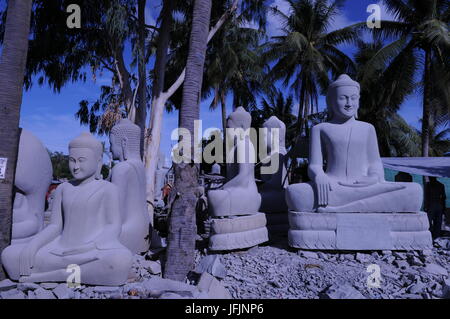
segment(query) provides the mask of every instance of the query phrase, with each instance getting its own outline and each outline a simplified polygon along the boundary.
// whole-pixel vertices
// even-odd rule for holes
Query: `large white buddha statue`
[[[2,253],[2,263],[11,279],[23,282],[66,282],[69,275],[67,267],[74,264],[80,267],[81,283],[93,285],[117,285],[124,284],[128,278],[132,263],[132,254],[119,240],[122,226],[119,205],[119,194],[116,186],[106,181],[97,179],[102,163],[103,148],[101,143],[88,133],[83,133],[69,143],[69,167],[74,179],[69,182],[61,184],[56,190],[53,204],[50,224],[25,244],[14,244],[6,248]]]
[[[329,122],[316,125],[311,129],[310,146],[310,153],[308,174],[312,182],[290,185],[286,192],[286,200],[291,211],[302,212],[358,213],[379,212],[419,212],[422,204],[423,193],[420,185],[415,183],[397,183],[385,181],[383,167],[379,152],[375,128],[370,124],[356,119],[359,106],[360,90],[359,84],[346,75],[342,75],[328,87],[327,103],[331,117]]]
[[[127,119],[123,119],[112,128],[110,136],[111,151],[113,155],[113,159],[120,161],[112,168],[112,183],[118,187],[120,207],[122,223],[122,230],[120,238],[121,242],[133,252],[138,253],[147,251],[149,247],[149,241],[150,215],[148,214],[146,200],[146,186],[145,169],[140,156],[140,141],[141,131],[139,127]]]

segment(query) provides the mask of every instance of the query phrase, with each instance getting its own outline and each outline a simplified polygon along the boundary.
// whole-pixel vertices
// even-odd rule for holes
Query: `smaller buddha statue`
[[[263,123],[263,128],[267,129],[267,132],[264,136],[265,143],[269,160],[264,160],[261,169],[261,179],[264,183],[259,188],[260,193],[262,198],[261,211],[267,213],[286,212],[288,210],[285,199],[285,188],[283,184],[286,180],[286,168],[285,164],[287,152],[285,146],[286,125],[275,116],[273,116]],[[264,167],[269,171],[276,170],[267,174],[263,173]],[[273,130],[275,129],[279,130],[277,135],[273,135]],[[272,141],[272,134],[274,138],[278,136],[277,141]],[[273,148],[273,143],[278,143],[277,147]]]
[[[52,165],[48,152],[39,139],[35,137],[32,133],[22,128],[20,138],[17,165],[15,177],[15,192],[13,212],[12,239],[13,243],[23,242],[27,241],[44,227],[45,196],[52,179]]]
[[[287,188],[286,199],[290,210],[297,212],[342,213],[384,213],[419,212],[422,204],[423,194],[421,186],[416,183],[385,182],[384,171],[379,152],[375,128],[370,124],[356,119],[359,106],[360,86],[347,75],[342,75],[328,87],[327,102],[330,113],[331,121],[314,126],[311,131],[308,175],[312,182],[291,185]]]
[[[98,179],[102,164],[103,145],[89,133],[83,133],[69,143],[69,167],[74,179],[57,187],[52,207],[51,221],[49,225],[30,239],[27,243],[13,244],[4,249],[1,256],[3,266],[11,279],[23,282],[66,282],[69,275],[67,271],[68,266],[75,264],[80,267],[81,284],[100,285],[119,285],[125,283],[131,270],[132,260],[132,254],[119,240],[122,226],[119,205],[119,194],[116,186],[106,181]]]
[[[117,186],[119,193],[120,208],[122,223],[122,231],[120,237],[121,242],[133,252],[138,253],[147,251],[149,247],[149,242],[150,216],[147,211],[146,200],[146,188],[145,169],[140,156],[140,141],[141,131],[139,127],[127,119],[123,119],[113,127],[110,134],[111,151],[114,159],[120,161],[112,168],[112,183]]]
[[[212,216],[250,215],[258,213],[261,202],[261,197],[258,192],[254,176],[255,150],[248,133],[251,125],[251,116],[243,107],[239,107],[227,118],[227,128],[238,129],[237,131],[227,130],[227,138],[234,146],[227,155],[227,177],[228,181],[218,190],[212,190],[208,192],[208,197],[209,209]]]

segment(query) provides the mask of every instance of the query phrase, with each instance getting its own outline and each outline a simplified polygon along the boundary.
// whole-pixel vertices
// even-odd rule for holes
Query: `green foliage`
[[[363,117],[372,122],[376,127],[381,144],[382,154],[388,155],[399,151],[393,151],[389,144],[389,138],[396,138],[391,135],[389,123],[407,96],[414,92],[427,92],[431,94],[430,99],[424,98],[424,114],[430,114],[422,120],[429,124],[429,129],[424,124],[421,136],[422,140],[430,139],[430,154],[442,154],[442,147],[445,147],[446,142],[435,144],[437,136],[439,141],[445,134],[439,135],[434,133],[442,126],[442,122],[448,123],[448,113],[450,109],[450,65],[448,57],[450,45],[450,34],[449,30],[450,18],[450,3],[446,0],[432,0],[428,1],[408,0],[383,0],[389,12],[395,15],[398,21],[381,21],[382,28],[373,30],[376,45],[370,57],[363,62],[362,58],[366,55],[364,44],[360,44],[359,64],[364,66],[358,76],[363,88],[362,97],[362,105],[368,106]],[[425,52],[431,57],[431,66],[421,63]],[[394,39],[391,43],[382,48],[381,39]],[[369,90],[374,91],[379,95],[378,99],[370,94]],[[417,76],[423,76],[423,81],[416,82]],[[430,81],[425,81],[425,74],[430,74]],[[396,137],[406,143],[406,138]],[[418,154],[413,149],[408,152]]]
[[[268,99],[264,98],[262,99],[260,108],[256,108],[251,111],[252,119],[252,127],[262,127],[263,123],[272,116],[276,116],[280,120],[286,125],[286,148],[292,147],[298,132],[295,125],[296,123],[296,116],[292,114],[294,104],[294,100],[292,94],[285,98],[282,91],[278,90],[268,95]]]
[[[64,154],[61,152],[52,152],[48,151],[49,153],[53,169],[53,179],[55,180],[68,179],[72,178],[72,176],[69,169],[69,156]]]
[[[276,8],[272,8],[273,13],[283,22],[283,35],[274,37],[265,46],[265,60],[275,63],[270,72],[270,80],[281,80],[284,86],[289,86],[295,93],[300,103],[299,111],[297,120],[299,129],[306,126],[308,116],[318,112],[318,99],[320,91],[324,92],[329,84],[329,73],[336,76],[342,73],[354,73],[354,66],[352,60],[336,47],[337,45],[356,41],[359,36],[359,32],[366,23],[360,23],[338,30],[328,32],[334,17],[338,14],[343,5],[344,1],[337,0],[330,3],[326,0],[288,0],[290,10],[288,16]]]

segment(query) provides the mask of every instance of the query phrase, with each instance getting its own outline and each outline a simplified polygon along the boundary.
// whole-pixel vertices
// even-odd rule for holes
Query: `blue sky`
[[[83,131],[88,131],[88,127],[81,126],[74,115],[78,109],[78,104],[83,98],[93,102],[98,98],[101,85],[109,84],[110,80],[109,74],[97,75],[97,80],[88,79],[86,83],[74,83],[65,86],[59,94],[55,93],[45,85],[41,87],[36,84],[28,91],[24,91],[20,124],[24,128],[29,130],[39,137],[45,146],[52,151],[60,151],[66,153],[68,142]],[[378,2],[374,0],[348,0],[342,12],[335,20],[332,29],[337,29],[361,21],[366,21],[370,13],[366,12],[368,5]],[[412,96],[402,106],[400,114],[411,124],[419,128],[419,120],[421,116],[421,96]],[[166,155],[170,154],[171,145],[175,143],[170,138],[170,133],[177,127],[178,117],[177,112],[164,114],[161,149]],[[210,99],[202,102],[200,116],[203,121],[203,130],[210,127],[221,127],[220,109],[213,111],[209,110]],[[150,0],[150,4],[147,11],[147,23],[153,24],[161,7]],[[271,36],[278,33],[279,24],[276,18],[268,14],[268,31]],[[272,4],[282,10],[286,10],[288,4],[283,0],[274,0]],[[382,7],[382,19],[389,20],[393,19]],[[325,108],[325,102],[323,97],[319,100],[321,110]],[[347,52],[353,51],[349,46],[340,48]],[[231,102],[229,97],[228,106],[228,115],[231,111]],[[98,137],[103,141],[107,141],[106,137]]]

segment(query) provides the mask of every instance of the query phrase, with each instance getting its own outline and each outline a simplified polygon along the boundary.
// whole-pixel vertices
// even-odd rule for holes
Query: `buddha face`
[[[100,160],[97,157],[93,150],[89,148],[75,148],[69,148],[69,168],[75,180],[82,181],[90,177],[95,176],[98,169]]]
[[[334,89],[334,93],[330,101],[332,109],[334,115],[345,119],[355,117],[359,108],[359,103],[360,93],[358,88],[354,86],[339,86]]]

